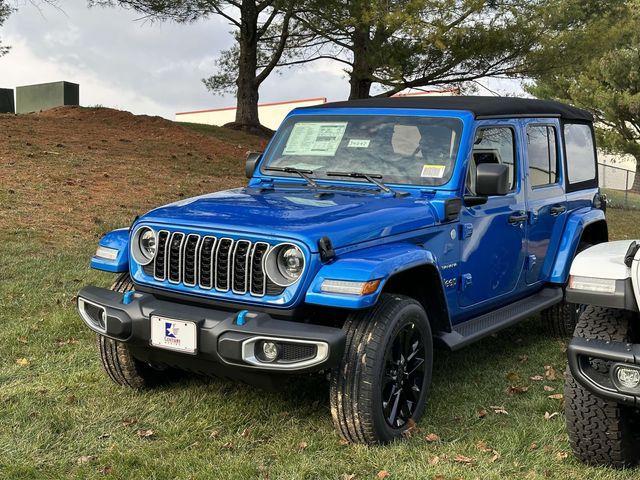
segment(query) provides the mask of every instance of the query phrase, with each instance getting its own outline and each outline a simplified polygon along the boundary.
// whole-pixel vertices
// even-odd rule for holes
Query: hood
[[[436,215],[428,199],[418,195],[395,198],[387,194],[344,191],[319,192],[308,188],[285,188],[265,189],[246,187],[214,193],[188,199],[155,209],[142,217],[139,221],[192,227],[297,239],[307,244],[312,251],[317,251],[317,240],[327,235],[335,248],[428,227],[436,223]]]

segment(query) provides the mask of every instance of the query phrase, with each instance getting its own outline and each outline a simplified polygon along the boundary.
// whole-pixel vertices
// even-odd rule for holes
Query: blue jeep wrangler
[[[91,267],[120,274],[111,290],[88,285],[78,294],[78,309],[87,326],[97,333],[102,364],[114,382],[137,389],[163,381],[174,368],[267,384],[281,381],[284,375],[318,372],[330,373],[330,403],[334,424],[344,440],[367,443],[387,442],[401,436],[424,412],[430,386],[435,343],[455,350],[537,313],[555,334],[571,334],[578,310],[563,299],[572,258],[585,246],[608,241],[603,201],[600,194],[591,114],[559,103],[527,99],[483,97],[403,97],[332,103],[291,111],[263,153],[249,155],[246,165],[249,186],[183,200],[154,210],[136,219],[130,228],[113,231],[102,238]]]

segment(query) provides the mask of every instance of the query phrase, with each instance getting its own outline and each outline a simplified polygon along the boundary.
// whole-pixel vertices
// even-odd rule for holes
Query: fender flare
[[[99,246],[110,248],[118,251],[116,258],[112,260],[100,257],[92,256],[90,264],[91,268],[112,273],[120,273],[128,271],[129,265],[129,228],[120,228],[112,231],[104,235],[99,242]]]
[[[361,309],[369,307],[375,304],[388,279],[400,272],[419,266],[430,265],[436,266],[436,260],[432,252],[418,246],[408,243],[396,243],[394,244],[377,246],[351,252],[339,257],[334,261],[321,267],[307,290],[305,298],[305,303],[330,307],[353,309]],[[359,296],[324,292],[321,290],[322,282],[327,279],[360,282],[365,282],[375,280],[381,280],[376,291],[368,295]]]
[[[602,210],[586,207],[575,211],[570,214],[565,226],[560,245],[551,271],[550,282],[564,285],[568,281],[569,271],[584,231],[588,226],[597,222],[605,221],[605,214]]]

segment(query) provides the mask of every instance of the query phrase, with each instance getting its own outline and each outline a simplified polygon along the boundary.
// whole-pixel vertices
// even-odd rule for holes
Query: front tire
[[[145,363],[138,360],[132,356],[126,344],[122,343],[101,335],[97,335],[97,341],[102,365],[107,374],[116,384],[134,389],[142,389],[151,387],[157,385],[166,379],[166,371],[156,369]],[[124,273],[119,276],[111,287],[111,290],[123,293],[134,290],[134,285],[128,273]]]
[[[374,308],[350,316],[343,327],[347,336],[346,348],[342,361],[332,374],[330,392],[331,411],[334,424],[341,437],[348,442],[369,444],[386,443],[400,437],[420,419],[424,411],[431,381],[433,356],[432,335],[426,313],[420,303],[409,297],[392,294],[383,294]]]
[[[630,408],[594,395],[576,382],[568,367],[564,391],[565,403],[565,414],[570,443],[576,457],[585,463],[592,465],[605,465],[621,468],[633,465],[639,460],[633,432],[637,427],[638,413]],[[623,310],[601,307],[587,306],[575,329],[575,336],[585,338],[621,342],[633,342],[632,330],[634,322],[633,314]],[[611,362],[593,359],[592,366],[603,373],[608,373]]]

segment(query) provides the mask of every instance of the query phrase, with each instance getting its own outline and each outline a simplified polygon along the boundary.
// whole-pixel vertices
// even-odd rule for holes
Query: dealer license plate
[[[156,347],[178,351],[188,353],[195,353],[197,348],[197,331],[196,324],[192,322],[172,319],[160,316],[152,315],[150,319],[151,323],[151,344]]]

